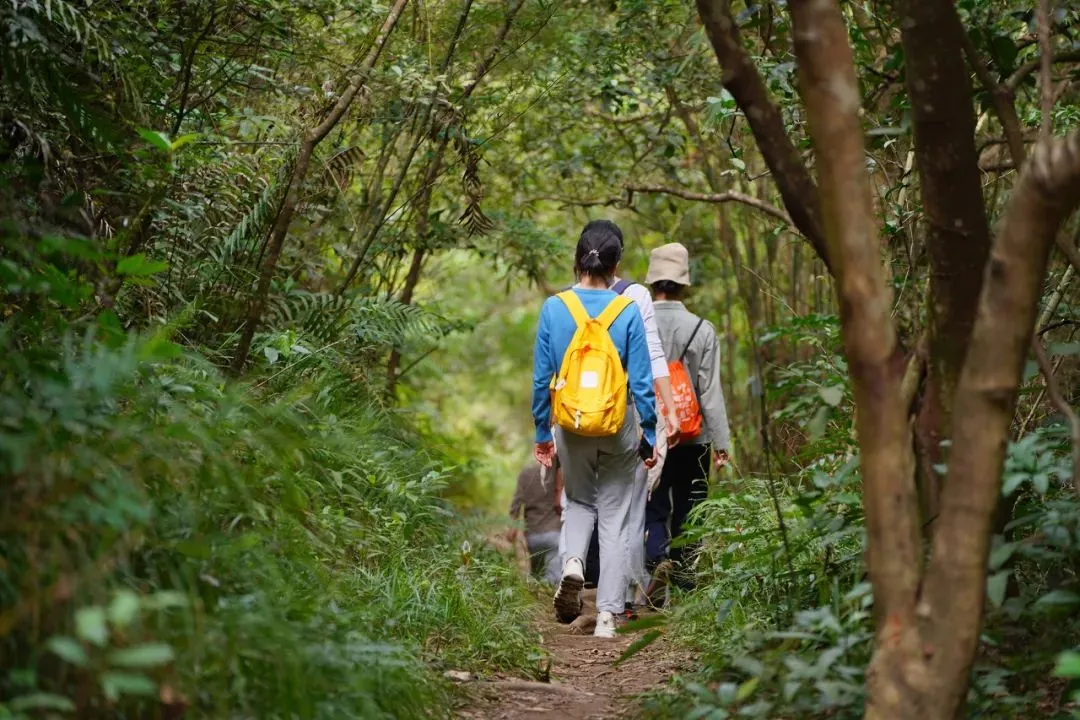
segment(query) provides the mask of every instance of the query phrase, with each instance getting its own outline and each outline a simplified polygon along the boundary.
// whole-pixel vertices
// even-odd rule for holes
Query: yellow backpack
[[[579,435],[595,437],[615,435],[621,427],[626,414],[628,375],[607,329],[633,301],[628,297],[619,295],[595,318],[590,318],[580,300],[571,289],[557,295],[567,307],[576,324],[577,328],[564,356],[558,373],[551,381],[554,422],[566,430]]]

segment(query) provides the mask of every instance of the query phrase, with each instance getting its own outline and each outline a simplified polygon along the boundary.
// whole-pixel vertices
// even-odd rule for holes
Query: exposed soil
[[[615,639],[601,639],[592,637],[592,624],[586,620],[595,617],[594,592],[587,591],[585,614],[573,625],[562,625],[549,618],[538,623],[546,648],[551,654],[550,682],[545,683],[507,678],[465,682],[472,700],[457,716],[467,720],[525,720],[563,718],[574,720],[596,720],[634,716],[638,695],[663,685],[677,672],[690,669],[690,656],[662,637],[618,667],[614,663],[638,635],[620,635]]]

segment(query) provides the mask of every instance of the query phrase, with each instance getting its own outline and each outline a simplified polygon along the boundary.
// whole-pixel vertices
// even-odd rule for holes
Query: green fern
[[[267,316],[270,326],[281,329],[294,329],[308,339],[323,345],[338,341],[347,333],[353,335],[362,348],[383,348],[397,346],[407,342],[427,338],[440,338],[457,329],[459,325],[418,306],[380,297],[345,297],[330,293],[315,293],[294,289],[286,293],[271,297]]]
[[[63,0],[11,0],[12,10],[17,13],[22,10],[28,10],[46,19],[68,33],[74,35],[75,42],[93,50],[101,61],[112,60],[113,54],[105,37],[95,28],[84,14],[71,4]],[[28,29],[23,34],[24,39],[31,41],[37,40]]]
[[[220,267],[233,263],[240,263],[252,257],[273,216],[275,210],[280,199],[281,189],[277,181],[266,185],[247,213],[242,216],[240,220],[219,247],[210,250],[210,255]]]

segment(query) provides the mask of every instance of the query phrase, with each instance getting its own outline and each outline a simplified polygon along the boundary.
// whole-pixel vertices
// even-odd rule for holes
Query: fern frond
[[[324,173],[340,192],[344,192],[352,183],[357,171],[365,156],[363,150],[357,146],[351,146],[334,154],[326,161]]]
[[[277,183],[267,183],[252,206],[241,218],[219,247],[211,250],[211,255],[220,266],[241,262],[252,255],[277,206],[280,193],[280,189]]]
[[[74,35],[75,41],[93,50],[100,60],[104,61],[113,59],[113,53],[105,38],[79,9],[65,0],[11,0],[11,4],[16,13],[22,10],[29,10],[49,21],[66,32]]]
[[[327,293],[310,293],[299,289],[271,296],[267,313],[268,325],[281,329],[290,328],[312,341],[321,344],[330,344],[351,333],[364,348],[389,348],[417,339],[442,337],[459,326],[418,306],[380,297],[350,297]]]
[[[478,146],[471,141],[462,129],[456,136],[455,140],[458,153],[464,165],[462,177],[462,184],[466,198],[466,209],[459,218],[459,222],[467,229],[469,237],[488,234],[496,225],[485,215],[481,206],[481,201],[483,197],[483,186],[479,174],[479,165],[481,158]]]

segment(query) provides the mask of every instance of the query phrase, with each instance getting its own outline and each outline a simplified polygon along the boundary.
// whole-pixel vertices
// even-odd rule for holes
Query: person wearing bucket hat
[[[649,472],[649,493],[646,509],[646,560],[653,577],[648,594],[653,602],[673,570],[678,584],[687,587],[693,584],[685,565],[695,549],[689,546],[672,548],[672,541],[682,535],[682,527],[690,511],[706,497],[710,460],[719,470],[729,462],[730,438],[729,427],[721,384],[719,345],[714,325],[687,310],[682,301],[685,290],[691,286],[688,251],[681,243],[670,243],[652,250],[646,280],[653,292],[657,325],[669,365],[670,375],[681,424],[680,444],[664,449],[660,441],[657,451],[660,462]]]

